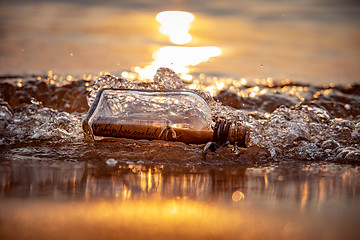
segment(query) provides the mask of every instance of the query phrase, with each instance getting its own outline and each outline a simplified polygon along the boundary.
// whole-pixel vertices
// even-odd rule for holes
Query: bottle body
[[[115,89],[107,88],[99,91],[83,122],[83,127],[85,140],[100,140],[108,137],[115,138],[124,138],[139,139],[175,141],[198,144],[213,142],[220,146],[222,146],[228,143],[242,147],[246,147],[249,134],[249,128],[245,126],[239,125],[235,122],[226,122],[220,121],[213,123],[210,109],[205,100],[195,92],[182,90],[168,90],[160,91],[156,90],[130,89]]]
[[[169,141],[178,141],[197,144],[212,141],[213,133],[211,126],[211,113],[207,104],[203,98],[194,92],[177,90],[162,91],[150,90],[122,89],[102,89],[98,94],[93,103],[83,123],[83,127],[86,139],[93,139],[97,140],[106,137],[128,138],[139,139],[161,139]]]

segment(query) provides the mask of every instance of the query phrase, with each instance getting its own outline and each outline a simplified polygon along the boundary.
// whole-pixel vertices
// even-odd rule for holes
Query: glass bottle
[[[182,90],[165,90],[160,91],[154,90],[132,89],[116,89],[106,88],[99,91],[84,120],[83,127],[86,140],[100,140],[109,137],[140,139],[175,141],[187,143],[200,144],[211,142],[216,143],[221,146],[228,142],[245,148],[248,135],[248,128],[244,126],[240,126],[235,123],[221,121],[213,123],[210,109],[205,100],[195,92]]]

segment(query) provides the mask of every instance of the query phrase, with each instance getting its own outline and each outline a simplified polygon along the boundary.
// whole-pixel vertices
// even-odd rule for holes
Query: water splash
[[[66,112],[60,112],[54,109],[45,107],[39,102],[34,99],[32,99],[31,103],[26,105],[19,110],[12,114],[9,106],[3,106],[0,110],[0,119],[2,131],[0,135],[1,139],[0,145],[20,143],[24,143],[27,141],[41,141],[45,140],[58,141],[68,141],[79,140],[83,137],[81,125],[82,120],[82,116],[76,113],[70,114]]]
[[[248,118],[246,121],[250,123],[252,132],[250,140],[250,144],[262,147],[268,149],[272,157],[280,156],[293,158],[303,160],[329,160],[334,159],[334,152],[326,150],[333,148],[343,148],[350,145],[358,147],[358,139],[354,122],[347,120],[334,119],[330,117],[327,111],[317,107],[312,107],[305,105],[301,105],[292,109],[284,106],[277,109],[271,114],[269,118],[259,120]]]
[[[96,96],[98,91],[104,88],[130,89],[146,89],[163,90],[167,90],[184,89],[185,85],[178,75],[172,70],[168,68],[159,68],[154,76],[153,82],[146,82],[148,83],[140,82],[134,82],[127,80],[124,78],[108,75],[101,76],[95,81],[94,85],[90,88],[90,92],[87,98],[88,105],[91,106]]]
[[[237,121],[250,127],[250,135],[249,148],[245,150],[234,147],[227,147],[219,150],[207,158],[213,158],[217,161],[231,161],[240,162],[246,159],[253,161],[281,161],[290,159],[308,161],[331,161],[341,163],[359,163],[360,147],[360,104],[359,85],[344,86],[327,86],[319,87],[297,84],[289,81],[279,82],[267,79],[263,81],[249,81],[230,79],[213,78],[201,76],[190,82],[183,82],[173,70],[165,68],[159,68],[152,82],[129,81],[124,78],[107,75],[102,75],[86,87],[80,80],[61,87],[52,87],[48,84],[43,85],[41,94],[37,91],[43,84],[39,81],[23,81],[21,87],[15,84],[10,89],[9,84],[2,83],[0,117],[1,139],[0,143],[4,145],[10,143],[24,143],[29,140],[36,141],[82,141],[81,122],[87,110],[82,103],[73,109],[81,114],[65,112],[69,105],[76,106],[76,98],[70,97],[75,90],[84,94],[78,97],[85,101],[88,92],[87,104],[91,105],[97,92],[102,88],[156,89],[160,90],[175,89],[192,89],[201,95],[206,101],[210,107],[213,121],[222,120]],[[122,141],[120,145],[123,150],[117,150],[114,156],[107,155],[117,160],[120,155],[128,160],[129,156],[128,150],[131,149],[132,157],[142,160],[146,154],[151,161],[163,161],[171,156],[178,160],[179,154],[191,162],[197,162],[201,157],[201,146],[188,146],[184,144],[176,143],[156,142]],[[18,95],[6,95],[6,91],[21,92],[26,96],[35,98],[26,100]],[[164,147],[169,149],[164,156],[159,152],[164,151]],[[51,99],[57,95],[57,106]],[[214,85],[217,90],[215,93],[210,91]],[[138,154],[134,154],[133,143],[136,147]],[[221,89],[216,86],[222,83]]]
[[[177,74],[172,70],[168,68],[159,68],[156,73],[154,77],[154,82],[157,89],[168,90],[183,89],[186,87],[185,86],[183,82]]]

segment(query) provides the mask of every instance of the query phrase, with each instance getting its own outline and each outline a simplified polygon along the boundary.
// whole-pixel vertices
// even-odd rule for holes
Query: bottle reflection
[[[287,169],[266,167],[262,168],[244,168],[224,167],[219,169],[215,167],[185,167],[156,165],[148,166],[141,163],[121,163],[115,166],[108,166],[103,163],[79,163],[46,164],[20,165],[1,166],[1,199],[14,197],[31,198],[43,197],[57,199],[106,199],[135,200],[151,198],[158,199],[169,199],[184,198],[199,201],[231,202],[236,203],[244,200],[255,201],[263,200],[260,204],[267,204],[271,202],[277,202],[288,201],[296,203],[300,210],[310,209],[320,209],[323,204],[331,200],[340,200],[355,201],[359,196],[360,188],[355,181],[358,177],[358,171],[353,168],[332,171],[331,166],[323,168],[305,168],[295,171]]]

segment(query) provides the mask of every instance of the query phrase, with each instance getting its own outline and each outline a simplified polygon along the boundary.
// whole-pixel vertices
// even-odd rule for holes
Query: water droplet
[[[111,158],[107,160],[106,159],[106,164],[109,166],[116,166],[117,162],[115,159]]]
[[[240,191],[235,191],[232,195],[232,200],[236,202],[240,201],[245,199],[245,195]]]
[[[337,141],[333,139],[329,139],[329,140],[324,141],[321,146],[324,149],[334,149],[340,146],[340,145]]]

